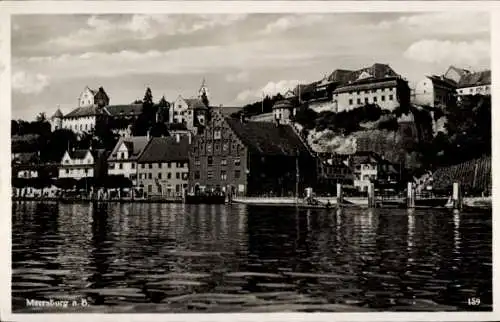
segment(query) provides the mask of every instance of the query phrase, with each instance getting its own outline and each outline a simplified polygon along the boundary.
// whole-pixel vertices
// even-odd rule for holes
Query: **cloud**
[[[249,79],[249,73],[246,71],[241,71],[235,74],[228,74],[225,79],[229,82],[247,82]]]
[[[459,42],[432,40],[422,40],[412,44],[404,53],[404,57],[417,61],[429,63],[442,63],[464,65],[477,65],[479,62],[490,59],[490,46],[489,42],[480,40],[469,42]]]
[[[20,72],[15,72],[12,76],[12,80],[11,84],[13,89],[24,94],[38,94],[50,84],[49,79],[46,75],[40,74],[32,74],[22,71],[18,71]]]
[[[304,81],[292,80],[281,80],[277,82],[269,82],[261,88],[257,90],[251,90],[247,89],[239,93],[236,98],[236,101],[241,102],[247,102],[253,99],[260,99],[266,95],[273,96],[279,93],[283,95],[289,90],[293,90],[297,85],[305,83]]]
[[[309,26],[324,20],[324,16],[320,15],[302,14],[297,15],[292,15],[281,17],[274,21],[266,25],[264,29],[260,31],[261,34],[265,34],[280,33],[286,31],[290,29],[296,28],[304,26]]]
[[[372,26],[373,28],[386,30],[403,28],[408,29],[412,32],[430,32],[434,34],[446,34],[463,35],[475,33],[490,32],[490,14],[486,12],[454,11],[448,11],[446,12],[436,12],[419,14],[407,15],[394,20],[384,20]]]
[[[235,43],[225,46],[204,46],[174,49],[166,51],[153,50],[142,52],[125,50],[113,53],[91,52],[80,54],[23,58],[13,58],[13,71],[20,70],[47,75],[54,79],[60,79],[88,77],[113,77],[126,75],[149,74],[181,74],[185,75],[192,74],[223,73],[233,70],[244,70],[249,68],[260,69],[288,68],[300,66],[306,66],[318,57],[318,53],[307,48],[300,48],[292,52],[285,47],[275,48],[263,45],[266,43],[259,40],[258,42]],[[245,73],[237,75],[240,80],[246,79]]]
[[[49,45],[65,48],[83,48],[102,44],[106,44],[111,41],[130,40],[130,39],[141,40],[153,39],[160,35],[185,35],[222,26],[228,26],[237,22],[245,19],[246,15],[239,14],[227,15],[216,14],[210,15],[155,15],[136,14],[123,18],[118,18],[112,15],[105,15],[101,16],[95,15],[88,18],[86,22],[86,26],[70,34],[54,38],[49,40]]]

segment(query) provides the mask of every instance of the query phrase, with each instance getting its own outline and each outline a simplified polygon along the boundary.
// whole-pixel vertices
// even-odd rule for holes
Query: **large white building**
[[[125,177],[130,179],[135,185],[137,177],[137,161],[149,141],[148,136],[140,136],[134,137],[120,138],[108,158],[108,175],[122,175]]]
[[[338,87],[333,91],[333,100],[334,112],[338,113],[351,110],[369,104],[376,104],[382,109],[392,111],[402,104],[409,103],[410,97],[410,90],[406,81],[399,77],[389,77],[380,79],[374,78],[369,75],[362,74],[360,78],[356,81],[344,86]]]

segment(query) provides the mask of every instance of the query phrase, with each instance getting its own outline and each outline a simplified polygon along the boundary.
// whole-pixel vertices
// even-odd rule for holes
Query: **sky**
[[[110,104],[127,104],[143,97],[146,88],[150,86],[155,102],[164,95],[168,101],[173,101],[180,95],[186,98],[195,97],[204,78],[208,87],[211,106],[240,106],[257,101],[265,94],[283,93],[297,84],[319,80],[336,69],[358,69],[369,66],[376,62],[388,64],[412,84],[430,74],[443,74],[449,65],[481,70],[490,69],[490,16],[483,12],[454,12],[393,13],[264,14],[198,15],[193,14],[161,15],[128,14],[98,15],[25,15],[12,16],[12,67],[12,119],[33,120],[41,111],[51,116],[59,106],[64,114],[76,108],[78,96],[86,86],[93,88],[104,87],[110,98]]]

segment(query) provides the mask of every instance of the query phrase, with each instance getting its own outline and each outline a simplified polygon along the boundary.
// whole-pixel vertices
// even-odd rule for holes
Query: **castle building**
[[[413,102],[418,105],[423,105],[433,107],[438,107],[442,108],[449,105],[448,104],[453,101],[453,99],[456,93],[456,84],[451,80],[443,76],[442,77],[434,76],[428,76],[417,83],[415,87]]]
[[[198,129],[205,126],[209,115],[209,106],[206,106],[203,100],[204,97],[209,98],[209,93],[204,80],[198,92],[198,98],[183,98],[180,94],[178,97],[172,104],[169,110],[169,120],[173,123],[182,123],[186,125],[187,129],[193,133],[197,133]]]
[[[63,125],[62,126],[63,115],[60,109],[58,108],[56,112],[54,114],[50,119],[49,121],[51,126],[51,130],[52,132],[57,130],[62,129]]]

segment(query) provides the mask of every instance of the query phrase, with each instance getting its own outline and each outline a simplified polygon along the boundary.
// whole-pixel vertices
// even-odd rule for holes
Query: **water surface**
[[[24,202],[13,204],[12,223],[12,285],[13,311],[75,312],[269,312],[280,311],[317,312],[401,311],[492,310],[492,294],[491,213],[467,213],[455,214],[449,211],[382,209],[307,210],[291,208],[211,205],[149,204],[67,204]],[[79,301],[83,298],[88,301],[88,307],[50,308],[26,308],[26,299]],[[480,298],[480,305],[469,306],[468,299]]]

